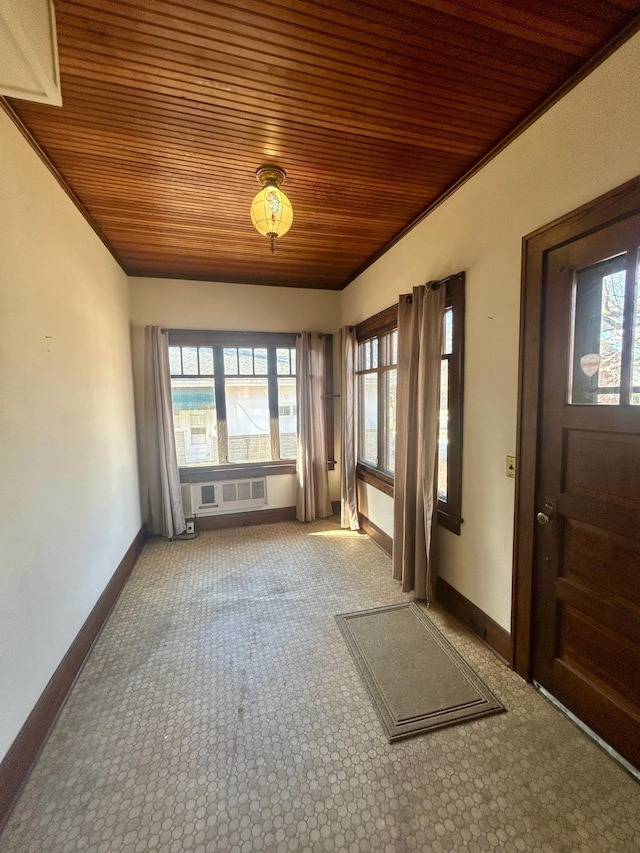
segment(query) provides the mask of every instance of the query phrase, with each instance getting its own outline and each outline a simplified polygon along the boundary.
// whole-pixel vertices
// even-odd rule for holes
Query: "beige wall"
[[[337,353],[340,312],[340,294],[335,292],[281,287],[268,287],[245,284],[141,278],[131,278],[131,326],[137,419],[139,426],[143,423],[144,326],[149,325],[185,329],[205,329],[278,332],[317,331],[334,334],[334,348]],[[295,492],[293,478],[278,476],[267,489],[270,508],[289,505],[296,502],[290,498]],[[337,468],[330,475],[331,500],[339,500],[339,477]],[[140,447],[144,437],[139,429]],[[340,375],[336,357],[336,375]]]
[[[139,509],[128,315],[128,283],[125,275],[12,123],[0,109],[0,537],[0,759],[5,754],[141,526]]]
[[[463,270],[467,273],[467,299],[463,487],[463,526],[460,538],[440,529],[437,537],[438,559],[441,576],[508,630],[510,620],[514,495],[514,481],[505,477],[506,456],[515,452],[517,409],[517,377],[521,248],[523,236],[640,173],[640,35],[635,36],[468,182],[343,292],[342,323],[356,323],[397,301],[398,294],[424,282]],[[383,495],[367,499],[373,514],[371,520],[387,532],[392,532],[392,501]]]

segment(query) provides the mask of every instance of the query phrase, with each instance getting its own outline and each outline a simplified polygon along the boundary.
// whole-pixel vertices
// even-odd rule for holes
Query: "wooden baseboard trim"
[[[235,528],[296,520],[296,506],[259,510],[240,513],[233,513],[217,516],[201,516],[194,518],[197,532],[212,530]],[[340,502],[332,502],[332,508],[335,515],[340,513]]]
[[[512,652],[512,641],[511,634],[505,630],[480,609],[441,578],[438,576],[436,595],[438,602],[444,606],[449,612],[481,639],[503,660],[510,666]],[[391,556],[393,543],[392,538],[378,527],[365,516],[360,513],[359,518],[360,528],[386,553]]]
[[[139,556],[146,539],[146,528],[142,526],[75,639],[56,670],[0,765],[0,832],[4,826],[33,765],[48,736],[83,665],[102,629]]]
[[[479,637],[502,659],[510,666],[512,655],[512,638],[510,633],[503,628],[480,609],[439,576],[437,580],[436,595],[437,601],[442,605],[463,624]]]
[[[391,557],[392,549],[393,542],[392,538],[378,527],[365,516],[360,513],[358,515],[360,527],[372,540],[376,544]]]

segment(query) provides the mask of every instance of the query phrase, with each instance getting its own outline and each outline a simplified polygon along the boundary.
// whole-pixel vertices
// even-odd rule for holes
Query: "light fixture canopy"
[[[256,175],[263,187],[254,198],[251,204],[251,217],[253,224],[260,234],[269,238],[271,243],[271,252],[273,252],[275,238],[286,234],[291,226],[293,219],[293,212],[291,203],[285,193],[279,187],[286,177],[284,170],[274,166],[264,166],[257,170]]]

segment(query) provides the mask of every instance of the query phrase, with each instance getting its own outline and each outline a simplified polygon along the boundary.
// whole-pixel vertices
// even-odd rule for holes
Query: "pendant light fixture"
[[[293,219],[293,212],[291,204],[288,198],[280,188],[280,184],[286,179],[285,171],[275,166],[265,166],[257,170],[256,175],[263,188],[254,198],[251,204],[251,217],[253,224],[260,234],[269,238],[271,245],[271,250],[273,254],[275,238],[283,235],[290,229]]]

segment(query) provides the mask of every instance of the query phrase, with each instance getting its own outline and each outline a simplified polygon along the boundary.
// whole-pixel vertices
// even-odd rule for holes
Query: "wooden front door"
[[[633,764],[640,767],[640,287],[637,282],[640,241],[640,213],[548,251],[543,276],[543,300],[536,512],[532,677]]]

